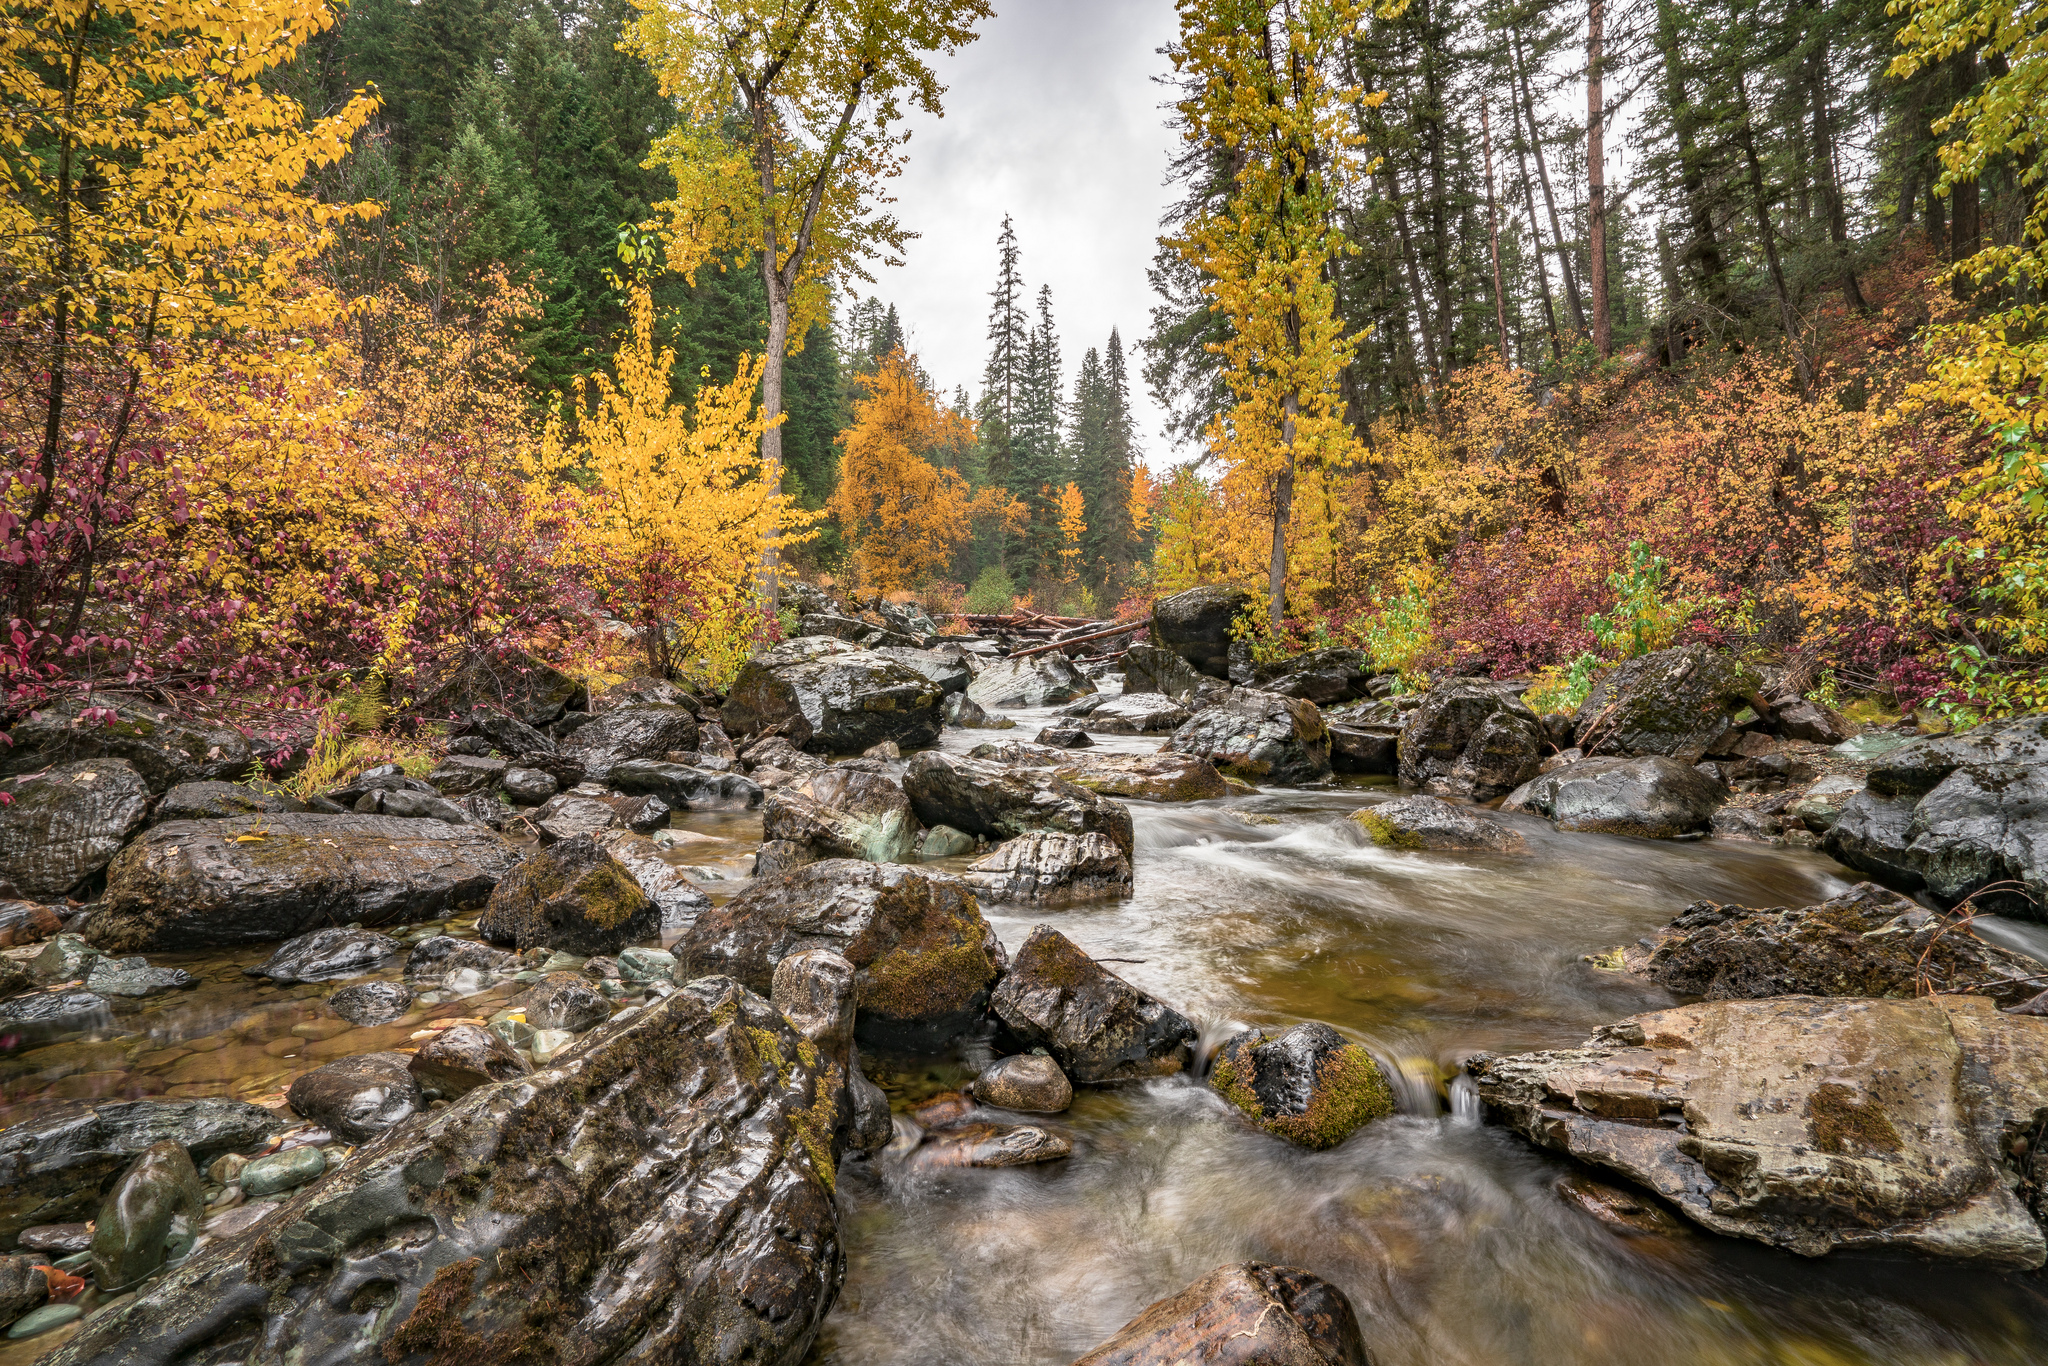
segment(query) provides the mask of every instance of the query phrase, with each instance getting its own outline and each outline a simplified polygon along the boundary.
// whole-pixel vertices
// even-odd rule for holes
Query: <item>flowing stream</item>
[[[1530,841],[1528,856],[1379,850],[1344,815],[1394,793],[1382,783],[1341,779],[1338,786],[1176,806],[1136,803],[1136,894],[1127,901],[1040,912],[984,908],[1012,950],[1041,922],[1197,1020],[1210,1047],[1239,1025],[1321,1020],[1366,1044],[1398,1075],[1402,1112],[1313,1154],[1255,1130],[1193,1077],[1080,1093],[1070,1111],[1047,1121],[1075,1141],[1072,1158],[1026,1169],[912,1171],[903,1159],[915,1129],[899,1114],[899,1144],[873,1161],[845,1163],[839,1184],[849,1276],[810,1360],[814,1366],[1067,1366],[1148,1304],[1226,1262],[1255,1259],[1305,1266],[1350,1295],[1380,1366],[1823,1366],[1861,1362],[1935,1366],[2048,1361],[2048,1299],[2041,1280],[1909,1262],[1800,1258],[1709,1234],[1645,1206],[1633,1231],[1594,1217],[1574,1198],[1599,1176],[1480,1119],[1468,1087],[1444,1082],[1470,1054],[1577,1045],[1597,1024],[1675,1003],[1668,993],[1582,961],[1650,932],[1699,898],[1757,906],[1810,904],[1845,888],[1844,871],[1817,853],[1724,842],[1674,844],[1555,832],[1543,821],[1505,815]],[[323,1006],[339,983],[276,987],[243,976],[268,951],[152,957],[202,977],[198,990],[121,1006],[106,1033],[0,1056],[0,1127],[70,1097],[230,1095],[279,1107],[292,1076],[333,1058],[398,1046],[432,1017],[487,1017],[522,987],[427,1003],[392,1026],[353,1028]],[[758,814],[681,816],[673,860],[734,875],[706,890],[734,890],[759,832]],[[948,1057],[867,1059],[900,1111],[971,1078],[989,1056],[972,1042]],[[946,732],[947,749],[1034,736],[1049,713],[1017,710],[1015,732]],[[0,1366],[30,1362],[65,1339],[64,1331],[0,1347]],[[1989,934],[2046,958],[2041,927],[1989,925]],[[1097,738],[1102,748],[1150,750],[1159,738]]]

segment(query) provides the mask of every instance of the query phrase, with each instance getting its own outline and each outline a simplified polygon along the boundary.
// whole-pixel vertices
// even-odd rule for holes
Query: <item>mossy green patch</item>
[[[1418,851],[1424,847],[1422,840],[1412,832],[1398,829],[1371,808],[1365,808],[1353,813],[1350,819],[1366,831],[1377,846]]]
[[[1871,1153],[1899,1153],[1904,1145],[1896,1129],[1876,1100],[1858,1100],[1855,1090],[1836,1083],[1825,1083],[1816,1087],[1808,1101],[1805,1115],[1816,1149],[1829,1154],[1856,1155]]]
[[[1307,1105],[1301,1114],[1271,1114],[1263,1106],[1253,1086],[1254,1050],[1265,1042],[1264,1035],[1255,1033],[1229,1045],[1219,1057],[1211,1076],[1211,1085],[1258,1126],[1275,1135],[1316,1151],[1333,1147],[1367,1123],[1395,1112],[1393,1090],[1369,1051],[1352,1043],[1324,1056],[1319,1063]]]

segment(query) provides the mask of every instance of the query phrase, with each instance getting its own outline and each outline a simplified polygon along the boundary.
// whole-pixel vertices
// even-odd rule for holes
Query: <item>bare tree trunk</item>
[[[1976,178],[1960,179],[1952,186],[1950,194],[1950,260],[1960,262],[1975,254],[1981,245],[1980,188]],[[1952,57],[1953,97],[1957,102],[1967,98],[1976,81],[1974,48],[1967,48]],[[1967,291],[1967,282],[1959,279],[1955,282],[1959,294]]]
[[[1591,0],[1589,11],[1587,91],[1588,109],[1587,146],[1589,261],[1592,308],[1592,335],[1597,354],[1604,360],[1612,355],[1612,334],[1606,252],[1606,213],[1604,167],[1604,91],[1603,84],[1604,0]]]
[[[1858,314],[1870,313],[1870,306],[1861,289],[1852,261],[1845,208],[1836,165],[1837,153],[1827,90],[1826,69],[1826,46],[1823,40],[1806,60],[1813,106],[1815,157],[1820,192],[1845,299]]]
[[[1673,130],[1680,157],[1680,178],[1691,235],[1683,256],[1697,263],[1708,300],[1718,307],[1725,306],[1726,287],[1725,266],[1718,242],[1697,143],[1698,112],[1687,96],[1676,0],[1658,0],[1658,43],[1664,60],[1665,107],[1671,111]]]
[[[1289,393],[1284,400],[1282,439],[1284,451],[1283,464],[1275,483],[1272,511],[1273,519],[1269,579],[1269,630],[1276,639],[1280,635],[1285,617],[1285,589],[1287,569],[1286,531],[1290,521],[1295,477],[1295,458],[1294,445],[1299,408],[1297,395]]]
[[[1737,141],[1746,159],[1753,211],[1788,344],[1792,350],[1803,398],[1811,396],[1813,374],[1803,348],[1798,317],[1790,299],[1769,211],[1768,197],[1760,160],[1756,151],[1745,79],[1738,69],[1735,80],[1738,96]]]
[[[1527,124],[1531,148],[1551,225],[1552,236],[1564,284],[1567,303],[1575,330],[1582,333],[1586,330],[1586,318],[1565,237],[1563,233],[1535,119],[1533,97],[1526,66],[1522,59],[1520,34],[1511,30],[1515,66],[1522,93],[1522,112]]]
[[[1518,173],[1522,186],[1534,253],[1534,263],[1544,315],[1554,361],[1561,360],[1561,342],[1544,255],[1546,251],[1535,204],[1533,185],[1528,173],[1526,158],[1520,139],[1518,118],[1515,145]],[[1511,113],[1513,104],[1511,91]]]
[[[1418,329],[1432,386],[1431,406],[1435,405],[1435,390],[1442,382],[1443,376],[1440,370],[1415,248],[1406,213],[1400,184],[1391,164],[1386,164],[1383,171],[1401,245],[1411,294],[1415,301]]]
[[[1665,348],[1667,365],[1674,370],[1683,362],[1686,345],[1685,334],[1677,328],[1675,319],[1682,296],[1682,285],[1671,246],[1668,227],[1660,223],[1657,236],[1660,266],[1666,292]]]
[[[1494,173],[1490,133],[1490,116],[1486,94],[1482,92],[1481,104],[1482,122],[1482,136],[1490,242],[1493,288],[1498,333],[1503,360],[1507,358],[1508,344],[1500,261],[1499,229],[1494,184]]]

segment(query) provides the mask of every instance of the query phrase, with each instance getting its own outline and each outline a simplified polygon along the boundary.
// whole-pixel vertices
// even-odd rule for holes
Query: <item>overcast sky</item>
[[[1103,347],[1113,326],[1120,329],[1130,363],[1144,453],[1155,469],[1173,458],[1160,431],[1162,415],[1141,383],[1136,345],[1148,329],[1152,298],[1144,274],[1154,252],[1160,212],[1169,195],[1161,183],[1172,140],[1159,107],[1165,91],[1151,79],[1169,69],[1158,51],[1178,32],[1172,0],[995,0],[997,11],[976,42],[934,66],[947,88],[944,119],[914,118],[907,169],[893,185],[896,216],[921,238],[909,244],[905,267],[877,270],[873,293],[897,306],[924,367],[945,393],[964,383],[977,396],[987,352],[985,333],[997,264],[996,243],[1003,215],[1011,214],[1021,250],[1021,270],[1034,300],[1040,284],[1050,284],[1069,397],[1078,361],[1089,346]]]

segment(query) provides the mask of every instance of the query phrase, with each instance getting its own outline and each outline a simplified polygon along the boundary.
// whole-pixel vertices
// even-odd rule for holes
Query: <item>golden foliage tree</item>
[[[726,385],[704,383],[692,410],[672,402],[673,350],[654,346],[654,316],[650,290],[642,283],[631,292],[631,330],[613,359],[614,376],[600,372],[579,383],[570,424],[551,420],[532,466],[534,476],[567,495],[569,506],[549,515],[605,600],[639,627],[648,668],[664,673],[692,673],[717,686],[735,672],[766,622],[751,581],[763,538],[777,525],[805,539],[818,514],[805,512],[768,477],[759,452],[760,436],[772,420],[753,400],[766,359],[746,356]]]
[[[1333,222],[1339,195],[1369,171],[1349,119],[1357,106],[1382,100],[1341,84],[1333,75],[1363,11],[1357,0],[1304,0],[1277,8],[1265,0],[1179,0],[1181,36],[1169,53],[1178,71],[1193,79],[1191,93],[1179,104],[1185,140],[1226,156],[1231,178],[1223,207],[1200,215],[1170,244],[1201,274],[1212,305],[1229,323],[1220,351],[1233,404],[1209,429],[1210,449],[1226,464],[1225,488],[1235,506],[1263,500],[1270,529],[1267,571],[1270,622],[1277,631],[1285,615],[1289,545],[1298,471],[1307,466],[1336,466],[1351,460],[1357,444],[1342,410],[1338,381],[1357,344],[1338,317],[1328,267],[1347,248]]]
[[[1081,538],[1087,528],[1085,500],[1077,483],[1068,482],[1053,501],[1057,512],[1060,537],[1059,559],[1062,583],[1071,583],[1077,578],[1081,551]]]
[[[943,89],[923,58],[973,41],[973,23],[990,15],[989,0],[805,0],[641,0],[644,13],[631,40],[689,116],[654,151],[676,174],[677,198],[665,204],[670,267],[689,273],[738,249],[754,254],[765,285],[770,319],[759,385],[766,422],[760,437],[764,479],[781,482],[782,361],[829,308],[830,284],[838,276],[865,278],[862,260],[899,251],[909,236],[891,216],[875,212],[885,181],[900,171],[904,104],[939,116]],[[772,602],[778,538],[772,520],[762,546],[763,588]]]
[[[74,632],[92,581],[110,482],[122,460],[147,372],[187,343],[253,328],[315,328],[340,306],[329,293],[305,286],[305,265],[326,247],[338,219],[376,214],[375,204],[324,204],[304,186],[308,171],[339,160],[376,105],[360,93],[337,113],[309,121],[299,103],[263,82],[335,22],[333,11],[316,0],[48,0],[0,5],[0,252],[7,263],[6,299],[31,379],[25,397],[41,430],[32,463],[8,487],[1,532],[12,547],[41,551],[10,556],[15,616],[35,628],[52,577],[77,576],[69,627]],[[93,458],[67,471],[67,429],[94,427]],[[97,382],[118,394],[88,421],[73,416],[81,392]],[[48,547],[69,538],[75,553],[52,558]]]
[[[919,382],[912,362],[899,350],[886,356],[873,374],[861,378],[864,394],[855,402],[852,425],[844,433],[840,481],[827,508],[849,541],[861,581],[887,592],[922,587],[972,535],[975,522],[996,516],[1013,529],[1022,525],[1025,507],[998,487],[972,492],[960,474],[933,463],[933,453],[963,448],[974,441],[972,420],[941,405]]]

